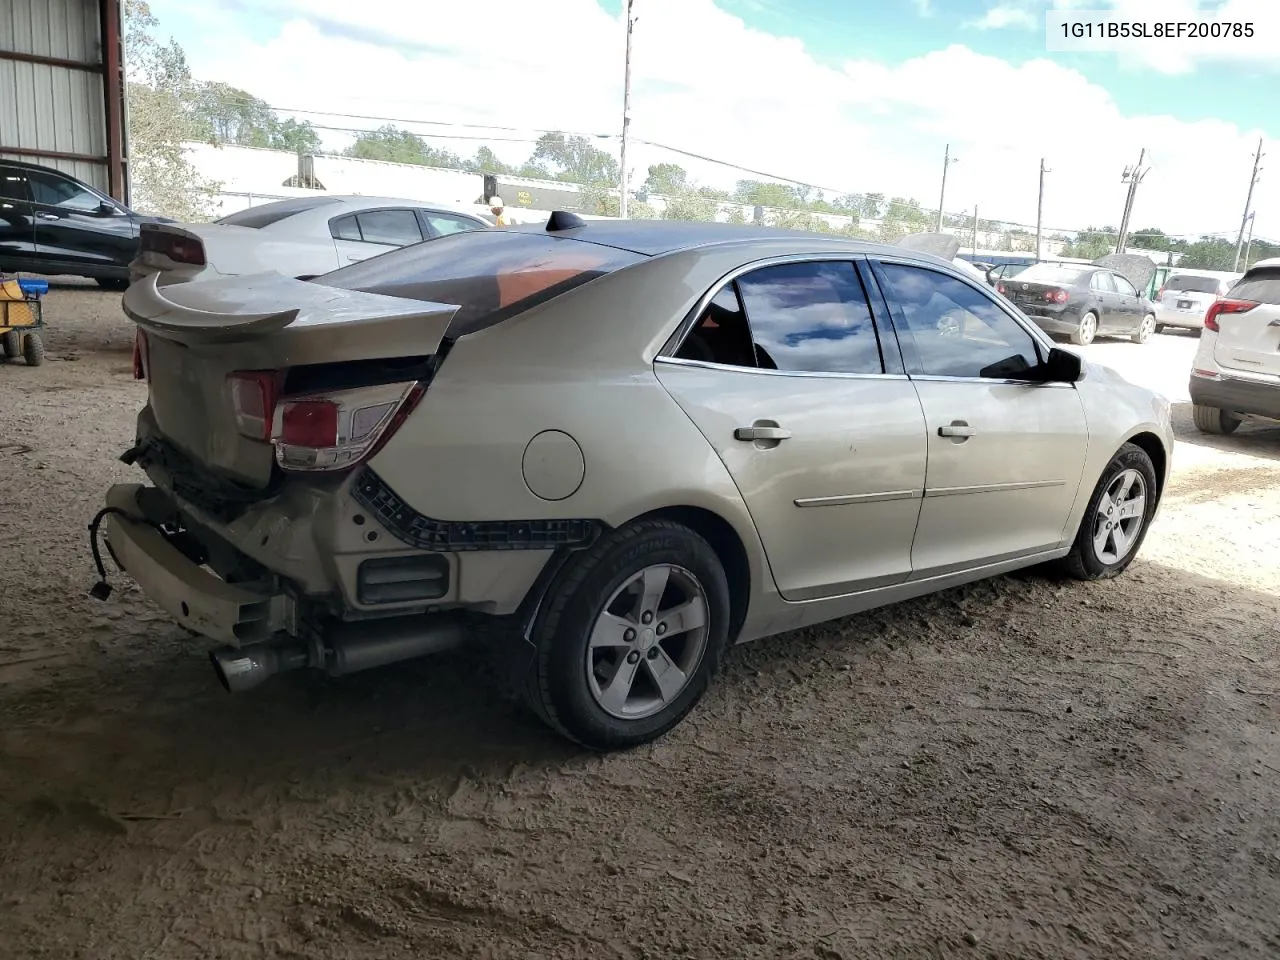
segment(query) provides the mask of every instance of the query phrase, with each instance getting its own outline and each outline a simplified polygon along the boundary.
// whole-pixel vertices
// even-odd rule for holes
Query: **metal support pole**
[[[936,232],[941,233],[943,229],[945,196],[947,173],[949,166],[953,163],[957,162],[957,158],[951,157],[949,151],[949,144],[947,144],[944,151],[944,159],[939,206],[936,224]]]
[[[1250,183],[1247,194],[1245,208],[1238,237],[1233,265],[1233,272],[1237,271],[1239,267],[1242,246],[1245,230],[1250,217],[1253,189],[1259,180],[1260,168],[1260,161],[1264,155],[1262,151],[1263,141],[1260,137],[1251,176]]]
[[[626,40],[623,115],[620,156],[620,183],[619,214],[622,219],[628,219],[628,185],[627,154],[629,135],[630,113],[632,35],[635,20],[632,14],[633,0],[627,0],[625,9],[626,27]]]
[[[1036,262],[1040,262],[1042,253],[1042,232],[1043,204],[1045,177],[1046,173],[1051,172],[1045,165],[1045,159],[1041,158],[1040,165],[1036,228],[1036,245],[1035,250]]]

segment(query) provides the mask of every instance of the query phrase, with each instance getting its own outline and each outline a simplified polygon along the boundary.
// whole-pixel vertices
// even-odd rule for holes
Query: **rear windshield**
[[[1082,268],[1051,264],[1037,264],[1028,267],[1016,274],[1019,281],[1029,282],[1063,284],[1071,284],[1077,282],[1081,275],[1086,271]]]
[[[454,338],[490,326],[551,299],[593,279],[646,259],[642,254],[543,233],[487,230],[457,233],[387,253],[318,277],[314,283],[377,294],[458,305],[459,309],[450,326],[449,335]]]
[[[1164,285],[1167,291],[1172,292],[1216,293],[1220,282],[1217,278],[1200,276],[1184,275],[1178,274],[1169,278]]]
[[[1251,271],[1230,290],[1228,297],[1234,299],[1241,299],[1270,304],[1280,304],[1280,267]]]
[[[276,202],[248,208],[218,219],[216,223],[257,229],[265,227],[297,214],[305,212],[325,205],[340,202],[334,197],[307,197]]]

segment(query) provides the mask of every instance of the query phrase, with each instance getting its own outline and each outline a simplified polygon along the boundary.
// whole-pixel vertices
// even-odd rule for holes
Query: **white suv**
[[[1257,262],[1228,292],[1226,297],[1209,306],[1191,374],[1189,388],[1195,424],[1203,433],[1231,434],[1245,418],[1280,421],[1280,257]]]

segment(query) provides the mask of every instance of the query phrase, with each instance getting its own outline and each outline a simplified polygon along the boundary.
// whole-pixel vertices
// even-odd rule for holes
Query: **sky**
[[[1034,226],[1042,157],[1047,168],[1042,216],[1046,231],[1118,224],[1127,188],[1121,174],[1146,152],[1131,225],[1192,237],[1208,233],[1236,238],[1258,143],[1280,135],[1274,94],[1280,71],[1280,1],[1262,0],[633,0],[630,172],[635,187],[653,162],[680,162],[699,182],[728,187],[754,174],[672,153],[667,147],[826,188],[827,193],[880,193],[938,206],[945,150],[957,160],[948,167],[945,210]],[[465,155],[484,142],[508,162],[522,163],[540,131],[554,129],[597,136],[600,148],[618,152],[626,43],[622,0],[226,0],[149,0],[162,32],[183,45],[196,78],[228,82],[323,128],[370,128],[389,118]],[[1104,50],[1065,38],[1049,44],[1046,15],[1051,11],[1088,22],[1104,15],[1147,24],[1208,16],[1221,23],[1252,24],[1253,38],[1131,40]],[[1253,203],[1256,237],[1280,238],[1280,196],[1264,156]],[[328,148],[344,147],[352,134],[334,129],[321,131]]]

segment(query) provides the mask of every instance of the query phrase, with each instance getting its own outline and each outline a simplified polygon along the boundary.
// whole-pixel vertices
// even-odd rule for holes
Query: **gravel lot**
[[[86,598],[92,575],[84,527],[108,483],[132,474],[114,459],[129,444],[142,390],[130,379],[130,333],[113,294],[61,283],[47,301],[50,361],[45,367],[0,366],[0,567],[6,574],[0,631],[0,956],[74,958],[475,958],[1258,957],[1280,955],[1280,599],[1280,430],[1251,427],[1212,443],[1192,432],[1184,404],[1172,487],[1140,559],[1121,580],[1083,586],[1031,571],[737,649],[707,702],[669,739],[626,756],[578,753],[493,693],[468,653],[331,682],[294,674],[239,699],[221,693],[197,643],[122,584],[107,605]],[[1160,335],[1146,346],[1101,342],[1086,351],[1183,401],[1194,336]]]

